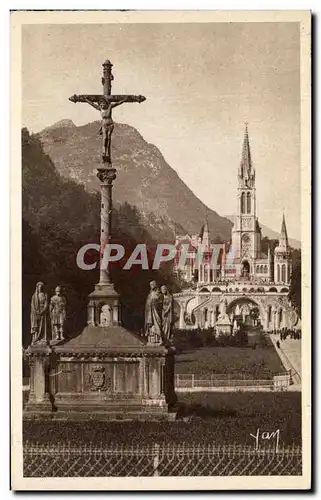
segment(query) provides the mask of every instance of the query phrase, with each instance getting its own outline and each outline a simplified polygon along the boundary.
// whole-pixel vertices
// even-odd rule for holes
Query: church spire
[[[246,121],[245,126],[245,130],[243,142],[241,165],[242,166],[247,170],[251,170],[252,165],[251,158],[250,146],[248,132],[248,124]]]
[[[208,210],[206,206],[205,218],[205,222],[203,231],[202,242],[206,247],[209,247],[209,236],[208,219]]]
[[[277,283],[284,283],[288,284],[289,282],[292,270],[291,255],[291,251],[289,245],[284,213],[283,212],[283,216],[278,246],[274,249],[274,281]]]
[[[208,209],[206,205],[205,217],[205,221],[204,232],[205,232],[209,233],[208,222]]]
[[[279,242],[279,246],[285,247],[287,248],[289,244],[288,242],[288,238],[286,226],[284,212],[282,222],[280,235]]]
[[[246,121],[245,125],[245,129],[243,142],[242,153],[239,172],[239,178],[246,183],[250,184],[254,182],[255,174],[252,162],[251,154],[249,137],[248,130],[248,124]]]
[[[202,225],[201,230],[199,236],[199,240],[204,247],[209,247],[210,243],[209,235],[208,220],[208,210],[206,206],[205,219],[205,223]]]

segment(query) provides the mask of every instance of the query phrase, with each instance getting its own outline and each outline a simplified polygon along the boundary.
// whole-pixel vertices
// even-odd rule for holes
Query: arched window
[[[277,268],[277,282],[280,282],[280,266],[278,263]]]
[[[247,212],[248,214],[251,213],[251,195],[249,191],[247,194]]]
[[[259,273],[260,271],[260,269],[258,265],[256,267],[256,272]]]
[[[282,293],[288,293],[289,291],[289,289],[285,287],[284,287],[279,291]]]
[[[268,272],[268,268],[266,264],[264,267],[264,273],[267,273]]]
[[[285,264],[282,264],[281,275],[281,281],[284,282],[286,281],[285,275],[286,273],[286,268]]]
[[[277,292],[277,289],[275,287],[271,287],[269,290],[269,292]]]
[[[260,268],[260,272],[262,275],[263,271],[263,265],[261,265]]]
[[[241,197],[241,213],[245,213],[245,194],[246,193],[242,192]]]
[[[283,312],[282,307],[279,312],[279,322],[280,326],[282,324],[283,316]]]

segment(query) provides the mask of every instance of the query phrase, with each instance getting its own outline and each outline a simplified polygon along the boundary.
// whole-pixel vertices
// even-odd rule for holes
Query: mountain
[[[117,179],[114,184],[113,197],[116,205],[126,202],[135,207],[139,210],[141,222],[151,235],[159,241],[172,242],[176,234],[198,234],[205,218],[206,207],[193,193],[167,163],[157,147],[146,142],[136,129],[125,124],[116,124],[113,134],[112,149],[113,166],[117,169]],[[66,178],[70,178],[83,185],[88,192],[99,191],[99,182],[94,171],[100,166],[101,138],[99,134],[100,122],[93,122],[83,126],[75,126],[70,120],[63,120],[37,134],[43,145],[44,150],[50,157],[59,173]],[[232,225],[229,220],[219,215],[214,211],[208,210],[208,222],[212,240],[229,240]]]
[[[262,237],[266,237],[270,239],[274,239],[278,240],[280,235],[281,234],[277,232],[260,223],[260,226],[262,230]],[[296,249],[300,249],[301,247],[301,242],[295,239],[293,239],[289,238],[289,243],[292,248]],[[227,218],[234,224],[235,220],[235,216],[231,215],[227,215],[226,218]]]
[[[47,130],[61,128],[71,128],[76,127],[72,120],[68,119],[63,119],[50,126],[45,128],[44,130]]]

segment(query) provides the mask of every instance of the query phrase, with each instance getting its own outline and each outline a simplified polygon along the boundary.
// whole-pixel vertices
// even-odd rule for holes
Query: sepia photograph
[[[311,267],[310,48],[310,11],[282,11],[137,12],[44,11],[11,12],[11,263],[11,306],[12,488],[16,490],[220,490],[309,489],[311,485]]]

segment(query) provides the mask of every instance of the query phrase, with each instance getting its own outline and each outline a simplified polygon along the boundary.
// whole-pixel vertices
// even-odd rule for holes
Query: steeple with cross
[[[248,126],[248,122],[245,122],[245,128],[240,162],[238,170],[237,210],[236,215],[235,222],[232,233],[232,243],[235,249],[236,257],[240,263],[246,261],[249,273],[253,274],[254,266],[254,261],[260,256],[260,249],[261,235],[258,221],[256,215],[256,201],[255,172],[251,152]]]

